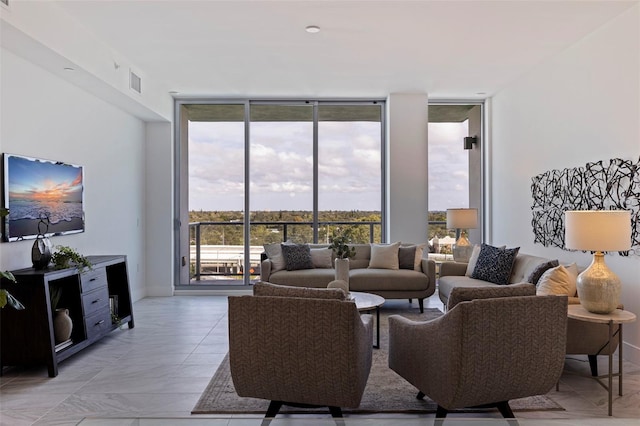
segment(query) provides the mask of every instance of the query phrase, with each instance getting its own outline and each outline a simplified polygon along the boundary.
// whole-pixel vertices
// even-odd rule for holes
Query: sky
[[[57,201],[78,202],[82,200],[82,171],[81,167],[11,155],[7,160],[9,187],[9,200]]]
[[[320,122],[318,132],[319,210],[346,210],[381,211],[381,195],[380,124],[372,122]],[[312,210],[312,168],[313,162],[311,122],[252,122],[250,130],[250,189],[251,211],[264,210]],[[189,210],[239,211],[244,209],[244,122],[189,122]],[[462,149],[463,136],[467,136],[467,123],[431,123],[429,132],[429,210],[444,210],[451,207],[468,207],[468,153]]]

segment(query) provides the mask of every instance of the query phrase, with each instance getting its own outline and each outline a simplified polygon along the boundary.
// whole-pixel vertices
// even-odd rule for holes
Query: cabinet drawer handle
[[[89,279],[89,282],[92,282],[96,280],[97,278],[94,277],[94,278]]]
[[[96,326],[103,324],[105,321],[105,320],[102,320],[98,321],[98,322],[93,325]]]
[[[93,304],[100,302],[102,300],[99,298],[91,302]]]

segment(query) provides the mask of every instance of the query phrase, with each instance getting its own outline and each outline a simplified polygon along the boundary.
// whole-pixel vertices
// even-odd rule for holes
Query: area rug
[[[359,408],[344,408],[342,412],[356,414],[385,413],[435,413],[437,405],[427,398],[420,400],[416,399],[417,389],[388,367],[388,315],[397,314],[413,320],[426,321],[443,315],[438,309],[426,309],[422,315],[417,309],[386,309],[382,307],[381,311],[380,332],[380,349],[374,349],[371,372]],[[265,414],[270,401],[260,399],[239,397],[236,393],[232,382],[227,354],[225,358],[193,409],[191,414]],[[542,395],[512,400],[509,404],[514,411],[565,410],[547,396]],[[279,412],[292,414],[316,412],[326,412],[327,408],[307,409],[283,406]],[[480,411],[467,409],[458,411]]]

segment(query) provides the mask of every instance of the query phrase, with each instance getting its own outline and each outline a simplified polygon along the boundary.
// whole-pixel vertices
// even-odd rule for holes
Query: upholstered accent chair
[[[513,296],[514,291],[531,291],[527,287],[519,289],[504,290],[510,294],[501,295],[499,288],[489,292],[483,289],[465,288],[456,289],[455,297],[461,302],[454,306],[450,305],[446,315],[427,322],[416,322],[397,315],[389,317],[389,367],[419,389],[418,398],[429,397],[438,404],[436,416],[441,422],[449,410],[467,407],[497,407],[505,418],[515,418],[508,402],[512,399],[547,393],[557,382],[563,370],[565,353],[567,318],[567,296]],[[488,298],[471,300],[471,296]]]
[[[254,295],[229,297],[229,356],[231,375],[238,396],[266,399],[271,401],[265,417],[265,421],[276,416],[282,405],[303,406],[327,406],[332,416],[338,418],[342,417],[342,407],[354,408],[359,406],[370,371],[372,360],[372,316],[360,315],[354,302],[346,299],[345,293],[340,289],[323,289],[301,288],[259,283],[254,286]]]

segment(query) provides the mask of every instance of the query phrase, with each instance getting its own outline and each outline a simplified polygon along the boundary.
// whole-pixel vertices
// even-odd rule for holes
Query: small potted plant
[[[349,239],[347,235],[334,236],[331,241],[330,247],[336,255],[335,264],[335,279],[344,281],[348,283],[349,281],[349,259],[355,256],[355,248],[348,246]]]
[[[51,260],[54,265],[54,269],[59,270],[68,268],[75,266],[81,274],[85,269],[92,269],[91,263],[89,261],[86,257],[80,254],[73,248],[66,246],[56,246],[56,250],[53,254]]]

